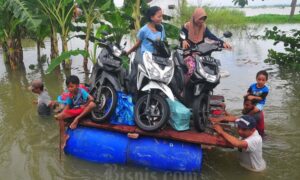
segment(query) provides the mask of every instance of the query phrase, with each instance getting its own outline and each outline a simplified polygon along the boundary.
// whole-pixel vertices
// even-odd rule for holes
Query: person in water
[[[258,101],[258,102],[255,108],[251,113],[256,113],[263,110],[266,100],[266,98],[269,92],[269,88],[266,85],[267,80],[268,82],[268,73],[264,70],[260,71],[256,74],[256,83],[254,83],[249,87],[246,95],[250,100],[254,100]]]
[[[216,41],[220,43],[224,48],[231,49],[231,45],[228,43],[216,37],[207,27],[205,22],[207,19],[207,15],[204,9],[202,8],[196,8],[193,13],[192,16],[188,22],[184,24],[181,30],[185,35],[187,39],[181,40],[181,45],[183,49],[188,49],[191,45],[192,47],[198,44],[203,43],[205,39],[208,39]],[[192,56],[186,56],[184,60],[185,64],[187,65],[188,71],[185,78],[186,78],[185,82],[187,82],[190,78],[194,72],[196,65],[195,58]]]
[[[36,99],[34,102],[36,105],[37,103],[37,111],[40,116],[50,116],[52,111],[52,107],[55,105],[55,101],[52,101],[48,93],[44,87],[44,83],[41,80],[37,79],[32,81],[30,86],[28,88],[29,90],[38,95],[37,101]]]
[[[265,127],[264,120],[264,116],[262,111],[259,111],[255,113],[253,113],[251,112],[255,109],[257,102],[256,100],[249,100],[247,95],[246,97],[244,97],[243,107],[242,114],[245,115],[249,115],[253,117],[255,119],[256,123],[256,129],[261,136],[262,137],[264,137],[265,133],[264,132]],[[215,118],[214,117],[210,117],[210,121],[213,123],[226,122],[236,122],[239,118],[239,117],[232,115],[226,112],[226,115]]]
[[[128,55],[134,51],[136,51],[141,45],[141,54],[143,54],[146,50],[152,53],[156,52],[152,44],[148,39],[148,38],[154,41],[159,40],[164,40],[166,37],[164,28],[162,24],[163,13],[161,8],[157,6],[151,6],[147,11],[146,16],[148,21],[139,31],[137,35],[137,40],[134,46],[129,50],[125,53]]]
[[[64,133],[65,124],[65,120],[71,118],[75,118],[72,122],[69,127],[72,129],[76,128],[81,118],[82,118],[91,112],[96,106],[97,105],[93,102],[94,98],[90,95],[88,93],[85,89],[79,87],[80,81],[79,83],[79,78],[76,76],[72,75],[66,78],[66,85],[68,89],[69,95],[69,96],[66,101],[66,105],[63,110],[62,112],[55,116],[55,117],[59,122],[60,131],[61,137],[60,136],[61,140],[60,148],[63,149],[68,138],[68,135]]]
[[[262,143],[262,138],[259,134],[257,130],[255,129],[256,125],[256,121],[253,117],[248,115],[245,115],[236,120],[236,122],[238,127],[237,131],[240,137],[240,139],[235,137],[224,131],[222,127],[218,124],[214,124],[214,128],[216,132],[230,143],[235,147],[239,149],[239,155],[240,165],[245,168],[252,171],[259,172],[263,171],[266,167],[266,163],[264,159],[263,160]]]

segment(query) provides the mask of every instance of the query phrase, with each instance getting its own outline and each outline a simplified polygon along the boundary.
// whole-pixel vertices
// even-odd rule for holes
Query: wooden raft
[[[119,125],[108,124],[108,123],[103,124],[99,124],[95,123],[90,120],[86,120],[79,123],[84,126],[96,128],[123,133],[136,133],[143,136],[148,136],[165,139],[175,140],[183,142],[191,143],[196,144],[200,144],[216,146],[224,147],[228,148],[232,148],[232,145],[229,143],[223,138],[219,136],[215,136],[211,134],[205,133],[201,133],[189,130],[180,132],[174,130],[169,127],[167,127],[159,131],[153,132],[147,132],[142,130],[135,126]]]

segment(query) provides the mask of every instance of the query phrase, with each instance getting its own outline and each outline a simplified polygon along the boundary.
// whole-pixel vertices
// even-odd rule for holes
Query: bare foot
[[[135,133],[128,133],[127,136],[132,139],[137,139],[139,136],[139,134]]]
[[[68,134],[64,134],[62,141],[60,145],[60,150],[63,150],[65,148],[67,140],[68,140],[70,136]]]
[[[80,120],[75,119],[74,120],[70,125],[69,127],[72,129],[76,129],[78,124],[78,121]]]

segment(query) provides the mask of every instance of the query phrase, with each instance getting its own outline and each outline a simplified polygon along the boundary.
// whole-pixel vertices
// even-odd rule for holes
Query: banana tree
[[[72,25],[72,22],[71,22],[75,5],[73,0],[38,0],[39,3],[42,8],[44,13],[49,17],[49,20],[51,24],[52,42],[55,47],[52,48],[55,49],[58,53],[57,45],[56,47],[57,36],[56,38],[57,29],[58,27],[58,32],[60,33],[62,44],[62,49],[63,53],[68,51],[68,45],[67,45],[69,33]],[[71,63],[70,59],[66,59],[63,64],[66,69],[70,69],[71,67]]]
[[[51,27],[47,21],[48,20],[47,17],[43,16],[43,14],[41,13],[39,13],[40,17],[42,21],[40,25],[36,28],[31,30],[27,30],[27,37],[28,37],[36,42],[37,50],[37,56],[38,62],[41,58],[41,48],[45,48],[45,44],[44,41],[46,37],[50,37],[51,35]]]
[[[33,16],[33,15],[29,10],[26,5],[27,1],[15,0],[6,1],[4,0],[0,0],[0,43],[2,44],[4,52],[4,58],[6,63],[9,64],[12,69],[16,69],[23,65],[23,52],[22,47],[21,40],[26,28],[35,28],[39,25],[40,21],[37,17]]]
[[[86,34],[85,39],[85,48],[84,48],[88,53],[89,49],[89,42],[90,36],[92,32],[94,23],[97,23],[97,20],[101,19],[101,15],[109,10],[110,10],[114,9],[114,5],[112,1],[113,0],[76,0],[76,2],[78,5],[78,6],[82,11],[82,17],[80,17],[79,16],[78,21],[86,23],[85,34]],[[86,71],[87,69],[88,59],[86,56],[84,59],[83,66]]]
[[[130,21],[130,28],[132,31],[132,35],[134,38],[138,31],[141,27],[146,21],[144,17],[145,17],[146,12],[149,7],[146,0],[133,0],[131,1],[124,1],[124,4],[122,8],[121,9],[124,13],[125,14],[124,19]]]

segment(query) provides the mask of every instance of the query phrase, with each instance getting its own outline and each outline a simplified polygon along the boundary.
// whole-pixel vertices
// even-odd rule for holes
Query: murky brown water
[[[63,156],[62,161],[59,161],[58,141],[58,127],[52,118],[41,118],[36,115],[36,108],[31,101],[36,97],[26,89],[32,79],[42,78],[52,97],[56,97],[63,89],[64,74],[55,74],[45,75],[46,64],[35,70],[28,69],[29,64],[37,64],[35,47],[30,46],[25,48],[24,57],[25,71],[11,72],[7,70],[3,63],[1,51],[0,62],[0,138],[1,145],[0,150],[0,169],[1,179],[122,179],[174,179],[178,180],[195,179],[300,179],[299,169],[300,159],[300,102],[300,72],[295,72],[262,63],[267,55],[267,49],[273,47],[271,41],[251,40],[244,33],[234,33],[234,37],[230,40],[234,47],[234,51],[224,51],[214,55],[221,59],[223,70],[229,72],[230,76],[223,79],[216,90],[216,94],[223,94],[226,98],[228,111],[238,115],[242,106],[242,97],[251,83],[255,81],[255,73],[262,69],[269,69],[270,79],[268,83],[270,89],[270,93],[267,98],[267,104],[265,108],[265,116],[267,139],[264,143],[263,152],[268,168],[264,173],[252,173],[239,166],[235,150],[221,149],[217,148],[210,151],[205,151],[204,158],[204,163],[201,175],[193,174],[167,173],[153,171],[140,167],[95,164],[77,159],[71,156]],[[76,74],[84,81],[88,80],[81,71],[81,64],[80,57],[74,57],[74,63],[72,73]],[[83,43],[76,41],[71,41],[70,48],[82,47]],[[299,28],[299,25],[286,25],[281,27],[286,29]],[[49,54],[49,42],[46,42],[47,49],[43,52]],[[259,26],[258,32],[265,28]],[[282,47],[276,47],[277,50],[282,50]]]

